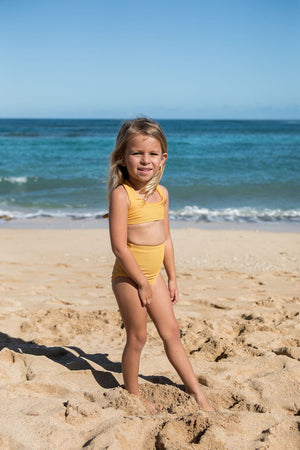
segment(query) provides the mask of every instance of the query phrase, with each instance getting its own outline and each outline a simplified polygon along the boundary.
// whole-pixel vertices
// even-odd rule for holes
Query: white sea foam
[[[3,181],[16,184],[23,184],[27,183],[28,179],[29,178],[25,176],[21,176],[19,177],[0,177],[0,182],[4,182]]]
[[[52,219],[62,219],[64,218],[76,220],[91,219],[98,219],[102,218],[107,211],[93,212],[70,212],[60,211],[40,210],[29,212],[16,211],[6,210],[0,210],[0,219],[11,220],[15,220],[15,219],[19,220],[36,219],[45,218]]]
[[[170,219],[173,220],[204,223],[214,222],[219,223],[225,222],[240,223],[278,222],[300,222],[300,209],[295,210],[267,209],[257,209],[248,207],[236,208],[213,209],[199,208],[196,206],[188,206],[177,210],[170,210]],[[16,219],[20,220],[44,218],[53,219],[57,218],[61,219],[65,218],[74,220],[95,219],[102,219],[103,214],[107,212],[106,210],[98,211],[84,211],[48,210],[44,209],[27,211],[14,210],[6,209],[2,202],[2,211],[0,208],[0,219]]]
[[[300,210],[262,209],[257,209],[248,207],[236,208],[213,209],[199,208],[196,206],[186,206],[185,208],[177,210],[170,210],[170,220],[182,220],[202,222],[263,222],[286,221],[300,221]]]

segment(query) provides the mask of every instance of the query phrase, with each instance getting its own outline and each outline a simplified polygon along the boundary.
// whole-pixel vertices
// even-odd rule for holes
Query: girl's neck
[[[143,194],[143,192],[146,186],[146,183],[139,183],[133,182],[129,179],[127,180],[132,187],[137,193],[142,194]]]

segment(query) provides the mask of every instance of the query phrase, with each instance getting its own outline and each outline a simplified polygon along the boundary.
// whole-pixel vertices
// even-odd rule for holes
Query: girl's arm
[[[169,200],[168,191],[163,187],[165,195],[166,202],[165,203],[165,218],[164,218],[165,236],[166,238],[165,245],[164,266],[168,277],[168,286],[172,303],[175,304],[178,300],[178,291],[176,277],[174,250],[173,244],[170,232],[169,219]]]
[[[118,186],[111,194],[109,213],[109,227],[112,250],[122,266],[131,279],[136,283],[142,305],[145,306],[151,303],[152,293],[151,287],[147,279],[140,269],[133,255],[127,247],[127,219],[129,203],[128,195],[122,186]]]

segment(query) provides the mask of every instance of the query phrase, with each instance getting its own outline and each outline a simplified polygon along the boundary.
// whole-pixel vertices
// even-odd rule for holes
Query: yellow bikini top
[[[155,221],[164,219],[164,210],[165,200],[164,195],[162,190],[158,185],[156,189],[159,194],[161,198],[161,201],[157,203],[151,203],[146,201],[142,199],[128,182],[125,182],[123,185],[127,193],[129,198],[130,204],[128,212],[128,225],[137,224]]]

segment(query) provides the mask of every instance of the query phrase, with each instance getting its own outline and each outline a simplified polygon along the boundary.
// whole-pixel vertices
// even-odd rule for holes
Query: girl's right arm
[[[142,305],[146,306],[151,303],[152,295],[151,287],[147,279],[139,267],[133,255],[127,247],[127,221],[129,202],[128,196],[125,190],[122,186],[118,186],[111,194],[109,213],[109,225],[112,250],[122,266],[131,279],[136,283]]]

